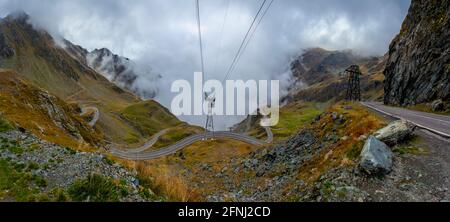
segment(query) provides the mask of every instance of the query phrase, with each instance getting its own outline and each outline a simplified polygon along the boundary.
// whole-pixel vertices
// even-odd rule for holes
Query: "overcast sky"
[[[161,92],[157,99],[167,107],[174,95],[168,93],[171,81],[177,79],[192,79],[193,71],[200,71],[198,40],[196,25],[194,0],[38,0],[0,0],[0,15],[4,16],[12,11],[23,10],[31,16],[33,23],[49,31],[54,37],[61,36],[90,50],[105,47],[120,55],[130,58],[141,64],[152,67],[153,71],[162,75],[163,79],[159,85]],[[381,55],[385,53],[392,38],[398,33],[409,6],[411,0],[275,0],[258,29],[238,65],[236,70],[229,78],[234,79],[280,79],[286,83],[289,77],[288,66],[291,59],[305,48],[318,47],[335,50],[342,49],[351,49],[362,55]],[[221,80],[260,5],[263,0],[200,0],[202,27],[205,51],[206,78]],[[231,122],[224,120],[220,127]],[[142,87],[146,87],[146,81],[141,81]],[[188,119],[192,122],[199,123],[202,121]]]

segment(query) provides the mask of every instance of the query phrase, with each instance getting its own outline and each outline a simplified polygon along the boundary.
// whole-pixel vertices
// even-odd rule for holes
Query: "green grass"
[[[10,141],[0,144],[0,149],[4,149],[8,150],[12,153],[18,155],[20,155],[24,153],[24,149],[19,145],[17,141]]]
[[[0,133],[3,132],[5,132],[13,130],[14,128],[8,121],[1,116],[0,117]]]
[[[307,124],[313,121],[317,116],[323,112],[323,108],[320,107],[319,104],[313,103],[304,103],[298,102],[300,103],[294,103],[280,109],[280,119],[278,125],[271,127],[275,138],[280,139],[286,138],[290,136],[296,132]]]
[[[14,163],[5,159],[0,159],[0,199],[13,199],[16,201],[30,201],[39,200],[41,195],[38,189],[32,185],[37,182],[38,185],[43,185],[45,180],[34,176],[29,172],[25,171],[23,165]]]
[[[166,147],[192,135],[202,132],[203,130],[202,128],[193,126],[189,126],[188,124],[177,127],[175,127],[169,130],[164,134],[162,135],[158,141],[154,144],[152,148],[155,149]]]
[[[427,155],[429,152],[427,147],[423,144],[419,138],[420,137],[413,137],[411,140],[403,144],[401,144],[393,148],[393,152],[400,155],[405,155],[409,154],[414,155]]]
[[[72,200],[82,202],[80,201],[101,202],[115,202],[119,201],[121,197],[127,194],[122,186],[116,185],[111,178],[108,178],[97,174],[93,174],[84,179],[75,181],[76,182],[69,187],[68,192]]]
[[[121,113],[121,117],[123,118],[135,128],[144,136],[149,136],[154,134],[164,129],[173,127],[182,124],[177,118],[166,109],[154,101],[150,100],[132,105],[124,109]],[[129,141],[135,139],[135,135],[130,134]]]
[[[361,142],[354,144],[350,144],[350,147],[347,152],[346,155],[349,159],[354,160],[358,159],[358,158],[360,155],[364,145],[363,142]]]

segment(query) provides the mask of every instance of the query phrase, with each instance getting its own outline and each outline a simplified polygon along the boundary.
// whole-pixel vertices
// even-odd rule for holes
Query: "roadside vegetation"
[[[406,107],[409,109],[417,111],[432,113],[443,115],[450,115],[450,109],[449,109],[442,111],[433,111],[433,110],[430,104],[425,104],[421,103],[423,104],[419,104],[412,106]]]
[[[334,168],[345,166],[354,166],[359,155],[368,136],[385,125],[385,121],[379,116],[369,111],[358,103],[349,103],[341,102],[328,108],[318,121],[312,124],[311,127],[322,141],[328,141],[328,148],[324,150],[302,166],[299,172],[299,178],[309,183],[315,182],[323,174]]]

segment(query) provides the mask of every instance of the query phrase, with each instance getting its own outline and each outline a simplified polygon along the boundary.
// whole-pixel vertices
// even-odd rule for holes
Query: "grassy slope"
[[[182,124],[178,126],[171,128],[163,135],[160,138],[153,146],[152,149],[155,150],[165,147],[166,147],[189,136],[203,132],[204,132],[204,129],[200,127],[187,125],[188,124]]]
[[[275,141],[280,141],[285,139],[295,133],[306,124],[310,123],[317,116],[324,110],[327,105],[326,103],[321,103],[307,102],[297,101],[289,104],[281,108],[280,109],[280,116],[279,123],[275,126],[271,128],[274,135]],[[253,130],[250,130],[249,135],[262,139],[266,138],[266,133],[264,129],[258,126],[254,126]]]
[[[8,120],[32,132],[43,139],[65,146],[83,149],[87,144],[73,137],[67,129],[57,124],[43,104],[42,97],[38,96],[42,91],[26,81],[19,78],[18,74],[8,71],[0,73],[0,100],[2,104],[0,107],[0,112]],[[58,107],[62,111],[62,115],[73,124],[74,130],[78,131],[86,142],[93,144],[98,144],[102,139],[102,134],[91,129],[86,124],[77,114],[73,108],[61,100],[55,98],[54,105]]]
[[[148,137],[159,132],[161,130],[182,124],[182,122],[175,117],[170,111],[162,107],[155,101],[150,100],[148,101],[140,102],[129,106],[124,109],[120,112],[120,116],[136,129],[138,130],[139,134],[145,137]],[[132,134],[129,139],[130,141],[137,140],[137,138],[132,139]]]

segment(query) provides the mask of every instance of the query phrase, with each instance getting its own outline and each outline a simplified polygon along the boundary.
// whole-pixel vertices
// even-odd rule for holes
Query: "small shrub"
[[[70,200],[70,198],[65,190],[64,190],[60,188],[53,188],[49,193],[52,198],[53,201],[58,202],[66,202]]]
[[[35,175],[33,179],[34,179],[36,185],[40,187],[47,187],[47,185],[48,185],[46,180],[42,177],[37,175]]]
[[[67,153],[71,155],[75,155],[77,152],[74,150],[68,147],[65,148],[65,149]]]
[[[104,159],[103,157],[103,161],[107,164],[111,166],[114,165],[114,161],[110,159],[105,157]]]
[[[39,169],[39,165],[38,164],[34,162],[30,162],[27,167],[27,170],[35,170]]]
[[[69,187],[68,192],[71,198],[75,201],[80,201],[103,202],[115,202],[119,200],[123,192],[120,192],[120,188],[109,178],[96,174],[92,174],[94,175],[89,175],[86,179],[78,180],[72,185]]]
[[[0,116],[0,132],[6,132],[14,129],[14,127],[6,120],[1,117],[3,116]]]

